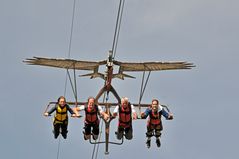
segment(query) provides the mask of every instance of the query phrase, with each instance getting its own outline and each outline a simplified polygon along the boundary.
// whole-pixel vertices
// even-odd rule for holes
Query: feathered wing
[[[196,67],[192,64],[194,63],[182,62],[148,62],[126,62],[114,61],[115,64],[120,66],[120,70],[121,72],[126,71],[155,71],[168,70],[185,69],[191,69],[192,67]]]
[[[105,60],[96,62],[94,61],[82,61],[70,59],[51,58],[34,57],[30,59],[26,59],[26,60],[22,62],[24,62],[30,65],[36,65],[52,67],[68,69],[85,70],[94,70],[98,69],[99,66],[102,65],[106,64],[108,62]]]

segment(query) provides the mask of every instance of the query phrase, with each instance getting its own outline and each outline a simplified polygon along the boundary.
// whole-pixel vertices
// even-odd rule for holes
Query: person
[[[91,133],[92,135],[94,140],[96,140],[98,139],[99,131],[99,120],[98,115],[99,113],[102,117],[103,115],[104,120],[108,120],[109,116],[108,114],[104,112],[101,106],[97,105],[96,105],[94,97],[89,97],[87,101],[86,105],[83,105],[76,107],[76,110],[79,111],[84,110],[85,112],[84,130],[86,130],[82,133],[84,133],[84,139],[86,140],[90,139]]]
[[[131,140],[133,137],[132,119],[133,116],[133,119],[137,119],[137,115],[133,105],[131,105],[127,97],[123,97],[122,99],[121,97],[121,104],[115,107],[115,108],[113,112],[113,116],[114,118],[118,115],[119,115],[118,126],[117,133],[116,131],[117,139],[120,140],[123,138],[124,132],[125,134],[125,138],[129,140]]]
[[[44,116],[48,116],[54,112],[55,111],[56,111],[53,123],[54,130],[53,131],[55,139],[59,136],[60,132],[61,132],[63,138],[66,139],[67,137],[68,129],[67,131],[68,123],[68,116],[67,111],[69,111],[72,115],[72,117],[77,117],[78,115],[71,109],[69,105],[66,104],[66,100],[64,96],[60,96],[57,101],[56,105],[49,110],[49,111],[44,113]]]
[[[161,118],[161,114],[162,115],[168,120],[172,120],[173,118],[173,114],[171,113],[166,112],[160,104],[158,100],[157,99],[153,99],[152,101],[152,105],[145,110],[146,111],[142,113],[141,116],[142,119],[146,119],[149,115],[149,118],[147,124],[147,130],[146,135],[147,139],[146,144],[148,148],[150,148],[151,142],[151,137],[154,135],[156,138],[156,143],[158,148],[159,146],[160,148],[161,144],[160,140],[161,132],[163,129]]]

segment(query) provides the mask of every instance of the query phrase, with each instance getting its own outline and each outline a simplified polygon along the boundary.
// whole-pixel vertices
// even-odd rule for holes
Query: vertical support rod
[[[109,147],[109,136],[110,124],[110,120],[106,121],[105,122],[105,137],[106,141],[105,148],[105,154],[108,155],[109,153],[109,149],[108,151]],[[106,108],[106,113],[109,114],[110,114],[109,106],[107,103]]]

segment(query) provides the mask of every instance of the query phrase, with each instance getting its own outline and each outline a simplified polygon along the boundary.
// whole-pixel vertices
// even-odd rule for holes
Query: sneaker
[[[147,148],[150,148],[151,144],[151,140],[149,139],[148,138],[146,142]]]
[[[94,140],[97,140],[98,139],[98,135],[96,135],[92,134]]]
[[[160,139],[156,139],[157,148],[158,147],[162,146],[161,145]]]

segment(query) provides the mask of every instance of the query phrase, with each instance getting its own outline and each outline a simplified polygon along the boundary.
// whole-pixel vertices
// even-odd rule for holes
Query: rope
[[[120,28],[122,19],[123,11],[125,0],[120,0],[118,11],[116,23],[114,36],[112,50],[113,54],[113,58],[115,58],[117,46],[119,37]]]

